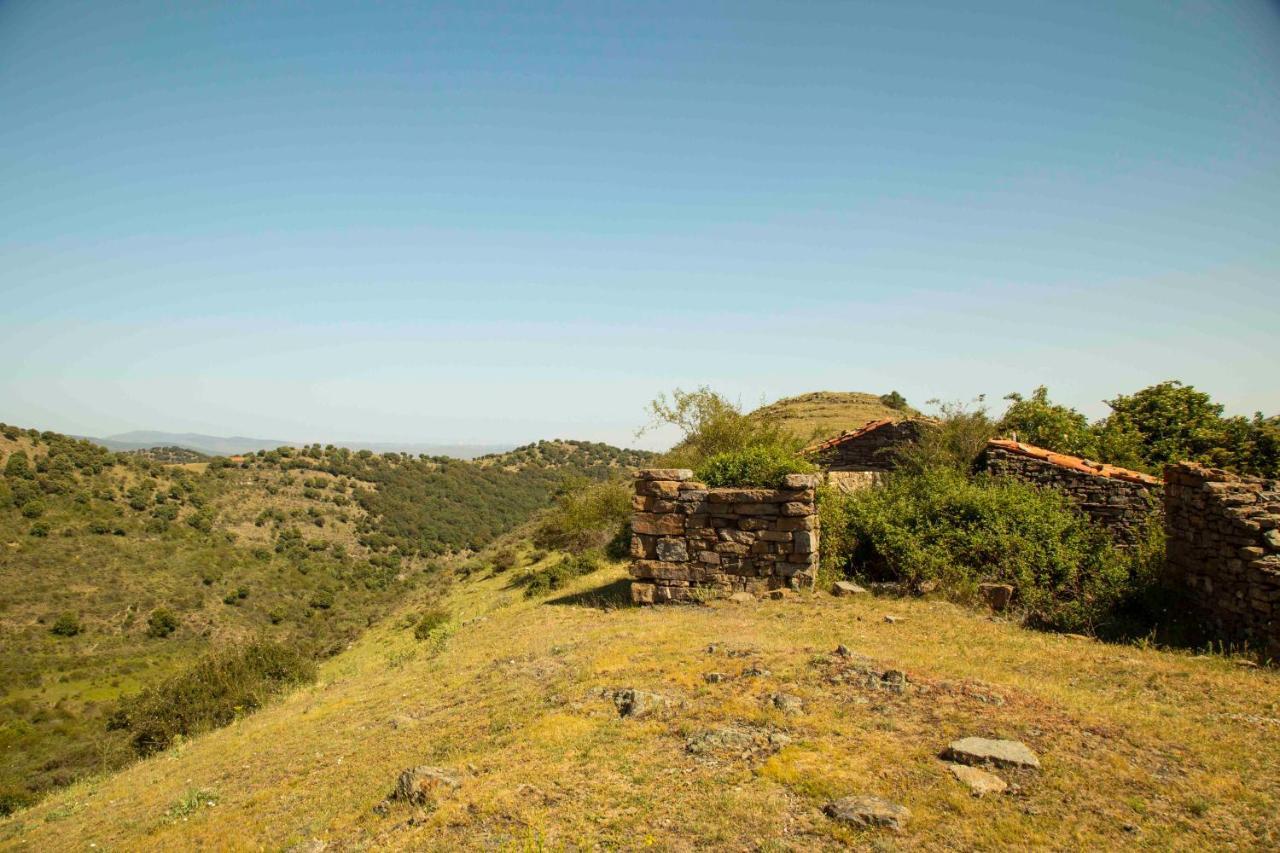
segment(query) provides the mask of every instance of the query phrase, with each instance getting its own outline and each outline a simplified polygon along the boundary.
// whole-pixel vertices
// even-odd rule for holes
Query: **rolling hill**
[[[844,431],[857,428],[872,420],[885,419],[899,420],[918,414],[912,407],[894,408],[885,404],[880,395],[862,392],[846,392],[818,391],[781,399],[754,411],[752,415],[777,419],[803,440],[808,441],[833,437]]]

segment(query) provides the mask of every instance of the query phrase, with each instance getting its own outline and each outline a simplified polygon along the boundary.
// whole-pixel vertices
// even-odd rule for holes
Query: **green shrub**
[[[491,561],[494,573],[502,573],[510,570],[516,567],[519,563],[519,556],[515,549],[509,546],[498,549],[494,554]]]
[[[164,638],[173,633],[178,627],[178,620],[174,613],[166,608],[158,608],[150,614],[146,632],[147,636],[155,638]]]
[[[675,388],[669,399],[664,393],[647,405],[652,421],[646,429],[675,427],[683,438],[659,460],[663,466],[697,468],[713,456],[758,446],[777,447],[797,453],[803,445],[803,440],[792,433],[778,417],[760,413],[744,414],[739,406],[704,385],[691,393]]]
[[[26,789],[13,785],[0,785],[0,818],[9,815],[20,809],[28,807],[36,801],[36,797]]]
[[[47,522],[42,521],[38,521],[33,523],[29,531],[29,535],[39,538],[44,538],[48,536],[50,531],[50,527]]]
[[[919,474],[894,476],[884,486],[845,497],[843,508],[824,508],[824,566],[830,570],[841,564],[874,577],[895,579],[917,586],[927,581],[938,581],[944,590],[963,599],[981,581],[1007,582],[1015,587],[1017,600],[1031,622],[1068,630],[1093,630],[1146,580],[1139,576],[1132,557],[1113,547],[1105,533],[1072,508],[1058,492],[982,475],[971,479],[950,468],[934,468]]]
[[[983,397],[978,397],[973,408],[962,402],[928,401],[938,409],[938,415],[931,421],[926,421],[916,441],[894,449],[892,457],[897,469],[906,473],[917,473],[941,468],[968,474],[975,469],[989,441],[997,432],[996,424],[988,416]]]
[[[419,640],[426,640],[438,629],[450,622],[450,614],[446,609],[436,607],[428,609],[422,613],[414,625],[414,637]]]
[[[146,755],[165,749],[179,736],[188,736],[228,724],[238,716],[257,709],[292,685],[309,682],[315,678],[315,664],[296,648],[259,640],[247,645],[208,653],[189,670],[124,701],[112,716],[109,727],[131,731],[133,746],[139,754]]]
[[[578,481],[569,483],[556,498],[553,506],[538,519],[532,537],[534,544],[540,548],[578,553],[603,548],[630,521],[632,488],[629,483],[615,480],[598,483]]]
[[[45,508],[44,504],[40,501],[33,500],[24,504],[21,509],[21,514],[28,519],[36,519],[43,515]]]
[[[716,454],[710,457],[696,469],[696,477],[711,487],[726,486],[750,486],[772,488],[780,486],[783,478],[788,474],[813,472],[817,469],[810,463],[798,456],[789,448],[776,445],[759,445]]]
[[[83,629],[78,617],[72,613],[68,612],[60,615],[50,629],[51,633],[58,636],[71,637],[75,636],[81,633]]]
[[[603,563],[602,556],[597,552],[588,552],[567,556],[551,566],[528,574],[523,580],[525,587],[524,595],[528,598],[537,597],[562,588],[575,578],[587,575],[599,569]]]

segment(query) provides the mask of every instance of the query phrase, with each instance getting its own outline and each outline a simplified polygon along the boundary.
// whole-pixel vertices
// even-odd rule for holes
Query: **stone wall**
[[[1187,596],[1217,638],[1230,643],[1246,643],[1270,656],[1280,656],[1280,481],[1233,474],[1187,462],[1169,466],[1165,473],[1165,493],[1168,576]]]
[[[815,494],[817,475],[787,475],[781,489],[710,488],[693,480],[693,473],[685,469],[651,469],[637,472],[632,520],[632,600],[638,603],[685,601],[743,591],[758,595],[777,588],[812,589],[817,573],[819,536]]]
[[[842,435],[813,447],[809,457],[818,465],[832,471],[892,471],[895,467],[894,451],[904,445],[916,442],[925,423],[920,420],[908,420],[897,422],[883,420],[870,423],[857,430]]]
[[[1140,473],[1087,461],[1014,442],[997,440],[990,442],[984,454],[983,465],[991,473],[1054,489],[1062,493],[1097,524],[1105,528],[1118,545],[1129,546],[1139,543],[1151,515],[1160,513],[1161,483],[1154,478]]]

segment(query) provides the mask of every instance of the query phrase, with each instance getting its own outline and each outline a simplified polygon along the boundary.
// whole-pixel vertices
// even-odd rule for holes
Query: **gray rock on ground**
[[[803,700],[799,697],[792,694],[782,693],[775,693],[770,696],[770,701],[773,707],[788,715],[800,715],[803,711]]]
[[[911,814],[908,808],[874,796],[852,796],[839,799],[827,804],[823,809],[827,816],[838,822],[847,823],[862,827],[882,827],[898,832],[902,831],[910,820]]]
[[[751,593],[744,591],[738,591],[730,595],[728,600],[735,603],[752,603],[756,601],[756,597]]]
[[[665,709],[670,705],[669,701],[666,697],[650,692],[628,688],[615,691],[612,698],[620,716],[635,719],[640,719]]]
[[[1034,752],[1024,744],[1018,741],[989,739],[977,737],[967,737],[951,743],[944,754],[944,758],[961,764],[972,765],[989,765],[1022,769],[1040,769],[1040,761]]]
[[[848,581],[837,581],[832,586],[832,594],[837,597],[844,597],[862,594],[868,592],[865,588],[855,583]]]
[[[1014,589],[1012,585],[1000,583],[979,583],[978,588],[979,594],[993,611],[1001,612],[1007,609],[1013,599]]]
[[[394,789],[387,799],[421,806],[431,804],[441,795],[459,787],[460,781],[456,774],[443,768],[424,765],[403,770],[398,778]]]
[[[1007,783],[997,775],[982,769],[962,764],[950,763],[947,768],[957,780],[966,785],[974,796],[981,797],[987,794],[997,794],[1005,792],[1008,787]]]

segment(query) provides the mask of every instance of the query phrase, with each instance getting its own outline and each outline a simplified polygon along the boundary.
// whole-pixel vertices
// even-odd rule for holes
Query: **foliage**
[[[917,474],[893,476],[885,486],[845,497],[839,516],[832,507],[825,510],[824,547],[833,550],[829,565],[843,561],[853,570],[904,581],[913,586],[934,580],[955,596],[965,597],[980,581],[1008,582],[1015,587],[1017,600],[1032,621],[1067,630],[1093,630],[1146,579],[1138,577],[1131,558],[1112,546],[1105,534],[1072,508],[1059,492],[982,475],[971,478],[947,466],[936,466]]]
[[[711,487],[726,486],[752,486],[770,488],[778,487],[785,475],[795,473],[809,473],[816,470],[815,466],[797,455],[792,450],[776,445],[756,445],[740,449],[718,453],[706,459],[696,470],[697,478]]]
[[[603,565],[602,556],[598,552],[588,551],[583,553],[566,556],[549,567],[527,574],[523,580],[525,587],[524,595],[528,598],[538,597],[562,588],[575,578],[587,575],[599,569]]]
[[[73,613],[67,612],[61,614],[56,620],[50,629],[50,633],[59,636],[68,637],[72,637],[82,633],[83,629],[78,617]]]
[[[426,640],[436,631],[450,622],[451,614],[440,606],[424,610],[414,625],[414,637],[419,640]]]
[[[667,426],[675,427],[682,436],[676,446],[662,457],[662,464],[677,467],[697,468],[713,456],[759,446],[779,448],[798,453],[805,441],[790,431],[780,418],[768,414],[765,410],[749,415],[744,414],[739,407],[704,385],[691,393],[676,388],[669,397],[661,395],[648,405],[651,422],[646,430]]]
[[[176,630],[179,624],[177,617],[170,609],[161,607],[153,610],[148,619],[146,635],[153,638],[163,638],[168,636]]]
[[[1058,452],[1095,459],[1099,451],[1097,438],[1086,416],[1074,409],[1049,401],[1047,387],[1042,385],[1035,389],[1029,399],[1016,392],[1005,397],[1011,404],[999,423],[999,433],[1008,436],[1016,435],[1017,440]]]
[[[882,404],[891,409],[898,411],[908,411],[910,407],[905,397],[895,389],[887,394],[882,395],[878,398]]]
[[[978,397],[971,406],[961,402],[942,402],[935,399],[928,402],[939,410],[933,421],[924,421],[918,440],[894,449],[893,458],[898,470],[909,474],[941,469],[967,473],[974,469],[989,440],[995,435],[996,426],[988,416],[983,397]]]
[[[631,488],[626,482],[615,480],[593,483],[579,479],[566,482],[554,499],[553,506],[539,516],[533,531],[532,540],[537,547],[549,550],[561,550],[576,553],[602,548],[629,524],[631,509]]]
[[[255,710],[291,686],[312,681],[315,676],[315,664],[297,648],[260,640],[238,647],[210,652],[188,671],[154,686],[123,702],[110,723],[113,728],[129,731],[134,749],[143,756],[165,749],[179,736],[186,737],[228,724],[238,716]]]

